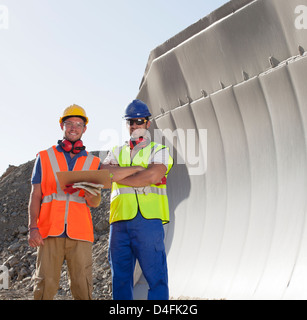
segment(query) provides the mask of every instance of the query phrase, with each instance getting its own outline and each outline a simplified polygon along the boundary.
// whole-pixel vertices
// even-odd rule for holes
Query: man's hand
[[[44,242],[39,231],[37,227],[37,222],[40,212],[42,196],[41,184],[33,184],[31,192],[29,202],[29,224],[28,222],[29,229],[28,242],[30,246],[34,248],[44,244]]]
[[[150,164],[147,169],[138,172],[134,175],[128,177],[119,181],[119,183],[125,185],[133,187],[143,187],[148,186],[152,184],[156,184],[160,182],[163,177],[164,177],[167,170],[166,166],[163,164]]]
[[[101,169],[108,169],[110,173],[111,175],[112,173],[112,180],[113,182],[117,182],[135,174],[142,171],[146,170],[145,168],[141,166],[137,166],[121,167],[117,164],[104,164]]]
[[[101,194],[95,195],[94,195],[89,192],[85,190],[84,191],[85,196],[84,194],[84,196],[86,201],[89,206],[95,208],[99,206],[101,201]]]
[[[34,248],[39,246],[44,245],[44,242],[42,238],[38,229],[33,229],[29,231],[28,242],[30,246]]]

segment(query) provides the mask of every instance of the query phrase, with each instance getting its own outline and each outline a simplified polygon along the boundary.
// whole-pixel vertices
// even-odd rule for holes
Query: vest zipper
[[[142,216],[143,216],[141,212],[141,210],[139,204],[137,192],[134,188],[134,190],[135,194],[137,203],[137,212],[140,212]],[[134,156],[132,159],[131,154],[130,152],[130,168],[132,165]],[[136,155],[135,153],[134,157]],[[136,214],[137,216],[137,213]]]
[[[64,220],[65,224],[65,229],[67,229],[68,212],[69,210],[69,202],[70,194],[67,193],[66,196],[66,201],[65,212],[65,216]]]

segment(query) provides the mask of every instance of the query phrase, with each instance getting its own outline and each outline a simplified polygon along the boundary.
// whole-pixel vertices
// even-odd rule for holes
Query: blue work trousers
[[[137,215],[133,220],[116,222],[111,224],[110,231],[109,256],[109,260],[112,272],[113,300],[133,300],[133,277],[136,259],[138,259],[140,266],[149,286],[148,296],[148,300],[169,300],[167,263],[164,242],[164,231],[162,221],[158,219],[146,220],[139,211]]]

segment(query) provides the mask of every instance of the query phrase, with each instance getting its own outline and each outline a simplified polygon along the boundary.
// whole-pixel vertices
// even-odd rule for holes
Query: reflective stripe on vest
[[[167,195],[167,193],[166,188],[155,188],[148,186],[149,187],[133,188],[129,187],[125,187],[118,189],[112,191],[111,196],[111,202],[113,198],[121,194],[142,194],[147,195],[150,193],[152,193],[160,195]]]
[[[165,223],[169,221],[169,210],[166,186],[166,183],[156,185],[152,185],[140,188],[134,188],[116,183],[112,183],[110,217],[110,223],[123,220],[131,220],[136,216],[138,208],[146,219],[161,219]],[[121,167],[138,165],[147,168],[151,162],[156,152],[167,147],[151,142],[150,144],[137,152],[131,162],[130,155],[130,147],[125,145],[120,148],[114,147],[113,153]],[[166,178],[173,164],[173,160],[169,155],[168,164],[168,168],[165,176]]]
[[[84,197],[84,191],[77,192],[71,195],[64,193],[60,186],[56,173],[60,171],[68,171],[68,168],[64,153],[59,152],[55,146],[45,151],[40,152],[41,165],[42,169],[42,180],[41,184],[43,197],[38,222],[38,227],[43,238],[50,236],[59,236],[65,231],[65,225],[67,225],[67,233],[70,238],[78,240],[93,241],[93,230],[91,214]],[[97,170],[99,167],[100,159],[90,154],[87,156],[82,156],[77,159],[73,170]]]

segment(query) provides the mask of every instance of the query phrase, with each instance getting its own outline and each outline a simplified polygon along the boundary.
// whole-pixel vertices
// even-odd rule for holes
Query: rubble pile
[[[8,290],[0,289],[0,300],[8,300],[17,299],[28,300],[33,299],[33,276],[35,269],[37,250],[30,247],[27,242],[28,232],[28,204],[31,187],[31,177],[34,161],[33,160],[19,166],[10,166],[7,170],[0,178],[0,266],[6,266],[9,271],[10,284]],[[93,295],[93,299],[100,300],[110,300],[112,295],[111,292],[111,272],[107,258],[108,252],[109,222],[108,224],[110,197],[110,190],[102,190],[102,201],[99,207],[91,210],[93,218],[94,232],[95,240],[93,246],[93,280],[94,286]],[[58,293],[54,299],[72,299],[69,287],[67,266],[64,262]]]

